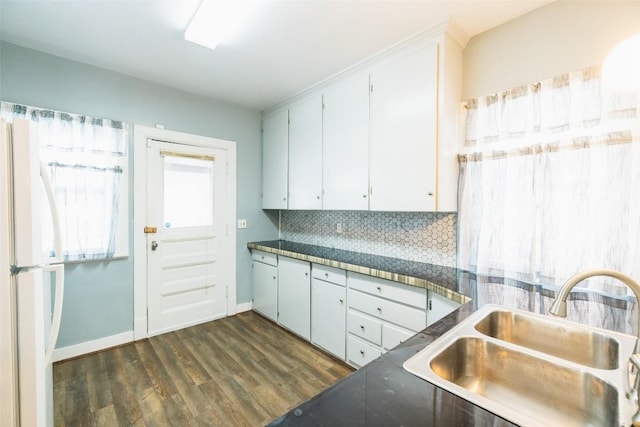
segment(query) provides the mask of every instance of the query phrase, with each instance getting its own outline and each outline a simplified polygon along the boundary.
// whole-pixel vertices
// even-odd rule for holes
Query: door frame
[[[236,211],[236,172],[237,168],[236,151],[236,143],[231,141],[139,125],[134,125],[133,146],[133,198],[134,220],[133,233],[134,273],[134,340],[140,340],[148,337],[147,318],[147,240],[144,233],[147,217],[147,139],[153,139],[173,143],[178,143],[196,146],[226,150],[228,167],[227,182],[227,215],[226,222],[229,238],[232,248],[230,256],[232,271],[228,284],[227,307],[227,317],[237,313],[236,286],[236,244],[237,246],[235,225]]]

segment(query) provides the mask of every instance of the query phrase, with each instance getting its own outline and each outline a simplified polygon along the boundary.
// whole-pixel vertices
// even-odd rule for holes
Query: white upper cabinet
[[[434,211],[436,207],[437,131],[438,44],[429,44],[387,61],[375,67],[371,72],[370,181],[370,209],[380,211]]]
[[[289,153],[288,144],[289,138],[288,115],[288,111],[286,110],[270,116],[263,119],[263,168],[262,209],[287,209],[288,177],[288,161]]]
[[[301,103],[293,105],[289,109],[289,209],[303,209],[318,210],[322,208],[322,95],[316,95],[305,99]]]
[[[327,210],[367,210],[369,206],[368,194],[369,190],[369,74],[359,73],[341,80],[324,90],[323,132],[323,208]]]
[[[449,21],[415,36],[360,63],[344,73],[268,113],[287,108],[289,113],[288,205],[276,196],[267,200],[267,192],[281,191],[274,182],[276,173],[287,174],[287,163],[283,164],[281,153],[264,154],[265,163],[275,159],[276,164],[265,164],[263,208],[300,209],[451,212],[457,210],[458,144],[458,120],[461,91],[462,50],[468,39],[453,22]],[[265,152],[270,149],[265,125]],[[285,111],[265,119],[272,120],[279,115],[287,115]],[[278,185],[283,175],[277,175]]]

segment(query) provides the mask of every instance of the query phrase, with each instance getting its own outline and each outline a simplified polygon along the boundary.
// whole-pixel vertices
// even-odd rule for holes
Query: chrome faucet
[[[603,269],[593,269],[577,274],[569,279],[563,284],[550,309],[549,313],[556,316],[567,317],[567,304],[566,299],[573,288],[582,281],[591,277],[598,276],[605,276],[614,278],[622,282],[632,290],[635,296],[637,304],[640,304],[640,284],[628,276],[615,270]],[[640,426],[640,315],[636,341],[633,353],[629,359],[629,363],[635,372],[635,377],[633,381],[633,386],[629,383],[629,389],[626,394],[627,398],[639,405],[639,409],[632,418],[633,426]]]

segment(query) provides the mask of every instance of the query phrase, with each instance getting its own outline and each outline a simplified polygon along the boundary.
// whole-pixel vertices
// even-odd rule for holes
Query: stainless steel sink
[[[619,365],[619,346],[617,340],[594,329],[589,329],[572,324],[566,321],[558,322],[554,318],[525,315],[510,310],[498,309],[487,315],[475,325],[475,329],[481,333],[495,338],[535,350],[596,369],[617,369]],[[629,354],[625,353],[627,359]]]
[[[563,320],[488,304],[405,362],[404,369],[506,419],[522,426],[617,426],[628,425],[637,407],[625,397],[627,386],[628,365],[627,360],[635,345],[635,337],[571,323]],[[590,353],[579,357],[580,352]]]

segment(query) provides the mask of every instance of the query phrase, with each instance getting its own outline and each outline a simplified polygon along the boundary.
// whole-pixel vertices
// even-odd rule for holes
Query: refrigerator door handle
[[[45,265],[42,269],[45,272],[53,271],[55,274],[55,295],[52,319],[50,334],[48,338],[45,356],[45,366],[52,362],[53,353],[60,329],[64,290],[64,264]]]
[[[41,160],[40,165],[40,173],[44,186],[52,217],[54,240],[54,245],[55,257],[49,259],[49,262],[62,262],[63,258],[61,234],[61,226],[59,212],[52,185],[51,178],[46,168],[45,164]]]

